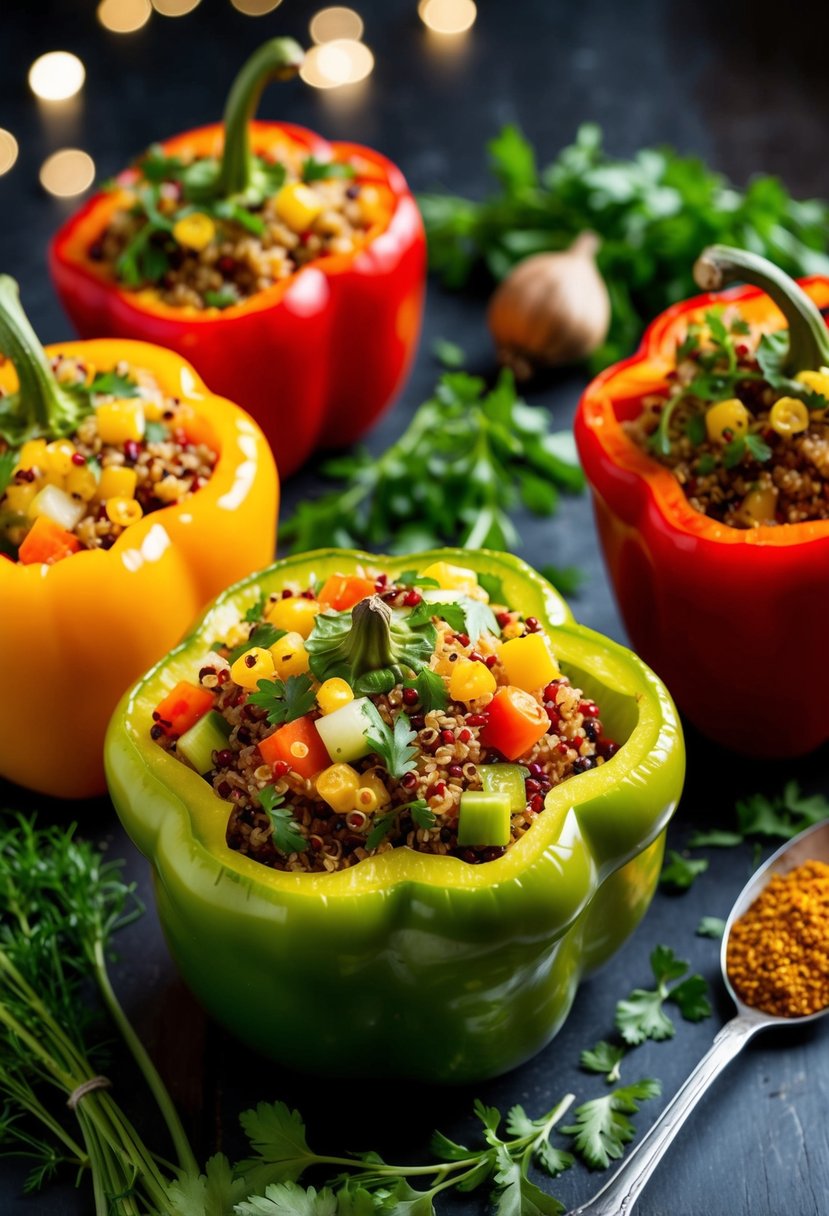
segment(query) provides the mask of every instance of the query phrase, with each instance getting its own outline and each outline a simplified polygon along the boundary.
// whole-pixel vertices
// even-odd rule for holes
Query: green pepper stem
[[[391,666],[397,661],[393,650],[391,632],[391,608],[377,595],[359,601],[352,610],[352,626],[348,639],[348,652],[352,674],[356,678],[368,672],[378,671]]]
[[[0,352],[13,363],[18,379],[18,391],[0,399],[0,436],[13,446],[34,437],[56,438],[71,434],[89,408],[84,401],[76,398],[58,383],[43,349],[21,305],[18,284],[9,275],[0,275]]]
[[[788,323],[789,346],[782,370],[791,377],[802,370],[816,370],[829,363],[829,333],[817,306],[792,278],[767,259],[753,253],[723,245],[715,245],[705,249],[694,266],[694,281],[705,290],[718,290],[731,282],[740,281],[760,287],[778,306]]]
[[[295,40],[288,38],[275,38],[266,42],[254,52],[242,67],[234,81],[227,99],[223,119],[225,135],[223,151],[217,184],[217,192],[220,198],[244,193],[251,184],[253,169],[253,158],[250,145],[249,125],[256,111],[261,94],[269,81],[288,79],[297,74],[305,53]]]

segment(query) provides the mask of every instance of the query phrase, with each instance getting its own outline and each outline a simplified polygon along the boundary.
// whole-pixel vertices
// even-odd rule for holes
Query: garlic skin
[[[566,251],[533,255],[518,264],[499,285],[491,298],[487,318],[500,362],[511,367],[517,380],[527,380],[536,370],[577,362],[593,352],[606,337],[611,317],[611,306],[607,287],[594,262],[600,241],[594,233],[586,231]]]

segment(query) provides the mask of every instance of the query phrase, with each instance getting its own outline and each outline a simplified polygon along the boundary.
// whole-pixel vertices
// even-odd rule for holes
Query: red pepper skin
[[[735,300],[749,323],[778,329],[783,318],[765,294],[752,287],[695,297],[664,312],[649,328],[636,355],[602,372],[583,394],[576,417],[575,434],[582,463],[592,490],[596,521],[611,582],[633,648],[664,679],[680,708],[702,733],[733,750],[750,755],[785,758],[808,753],[829,738],[825,693],[829,680],[829,647],[826,643],[826,604],[829,597],[829,520],[745,530],[727,527],[692,509],[672,473],[638,449],[619,424],[636,416],[643,395],[661,391],[674,359],[675,347],[691,320],[700,320],[711,304]],[[829,278],[816,276],[799,282],[820,308],[829,307]]]
[[[119,202],[119,191],[95,194],[55,235],[49,253],[50,270],[61,302],[81,336],[137,337],[177,351],[193,364],[212,390],[242,404],[257,421],[272,445],[282,477],[298,469],[315,449],[348,445],[364,433],[394,398],[408,372],[419,336],[425,280],[425,240],[421,217],[401,172],[381,154],[351,143],[328,143],[312,132],[292,124],[254,121],[249,129],[254,153],[272,153],[286,144],[318,159],[354,160],[358,180],[389,192],[389,222],[377,224],[357,252],[319,259],[283,281],[223,311],[171,308],[146,292],[124,291],[89,254],[89,247],[100,237]],[[167,154],[216,155],[222,148],[223,126],[216,124],[180,134],[162,144]],[[129,172],[118,180],[129,186]]]

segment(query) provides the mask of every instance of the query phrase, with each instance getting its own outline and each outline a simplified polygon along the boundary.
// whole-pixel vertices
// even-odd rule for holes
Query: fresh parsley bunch
[[[591,123],[580,126],[573,144],[564,148],[546,168],[539,170],[534,149],[515,126],[506,126],[488,145],[491,168],[500,188],[482,202],[434,192],[418,196],[428,235],[430,264],[449,287],[462,287],[476,266],[483,264],[495,279],[501,279],[523,258],[542,251],[566,249],[585,228],[602,238],[597,262],[611,295],[612,321],[607,339],[590,360],[596,370],[632,352],[646,324],[671,303],[697,292],[691,273],[698,252],[711,243],[734,245],[765,255],[792,276],[828,272],[829,205],[821,201],[796,202],[776,177],[755,177],[742,192],[695,157],[683,157],[670,148],[641,150],[628,160],[611,158],[603,148],[601,128]]]

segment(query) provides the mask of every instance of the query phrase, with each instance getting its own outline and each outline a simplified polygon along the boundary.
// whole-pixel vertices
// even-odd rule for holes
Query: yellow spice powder
[[[783,1017],[796,1017],[814,1013],[829,1005],[829,864],[811,859],[784,875],[775,874],[748,910],[733,926],[727,947],[727,971],[734,989],[746,1004],[770,1014]]]

